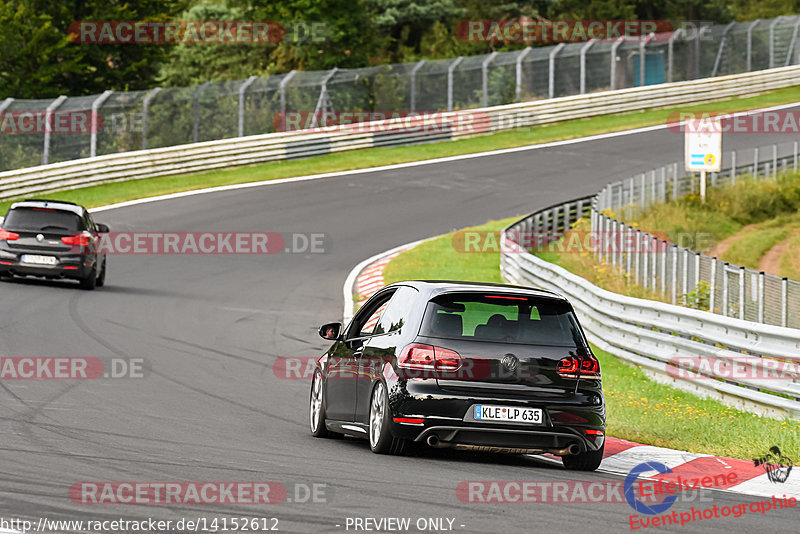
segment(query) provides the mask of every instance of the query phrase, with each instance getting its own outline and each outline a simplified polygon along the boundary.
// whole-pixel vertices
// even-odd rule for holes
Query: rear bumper
[[[57,278],[80,279],[85,278],[91,270],[94,263],[90,257],[78,255],[54,255],[57,259],[57,263],[53,266],[26,264],[20,261],[20,254],[0,250],[0,273],[6,273],[21,276],[32,276],[50,278]]]

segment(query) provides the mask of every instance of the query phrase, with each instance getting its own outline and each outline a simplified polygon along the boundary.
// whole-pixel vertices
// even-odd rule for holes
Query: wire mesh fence
[[[168,88],[46,100],[18,100],[10,98],[0,102],[0,171],[99,155],[274,132],[320,125],[320,116],[342,121],[342,113],[349,113],[347,120],[357,122],[373,118],[367,112],[421,113],[482,107],[753,71],[800,63],[800,47],[798,43],[799,16],[711,26],[706,32],[679,30],[634,41],[624,39],[566,43],[484,55],[352,69],[299,72],[224,82],[208,82],[194,87]],[[41,127],[30,131],[18,131],[5,120],[11,114],[55,115],[78,111],[95,111],[101,119],[96,129],[78,129],[48,134]]]
[[[644,232],[618,219],[631,219],[654,203],[670,201],[701,190],[698,175],[683,173],[683,164],[675,163],[609,184],[595,197],[591,218],[592,231],[599,241],[594,254],[602,262],[619,267],[629,280],[659,294],[668,302],[685,305],[723,315],[773,325],[800,328],[800,281],[791,280],[730,263],[696,252],[712,245],[710,236],[685,234],[677,237],[678,243],[669,242],[661,237]],[[734,151],[723,154],[723,172],[710,174],[709,182],[720,186],[736,182],[746,176],[759,180],[776,177],[779,172],[798,169],[800,142],[794,141],[754,149]]]

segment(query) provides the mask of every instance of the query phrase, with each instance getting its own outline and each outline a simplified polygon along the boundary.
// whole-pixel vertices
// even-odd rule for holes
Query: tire
[[[380,454],[403,455],[406,451],[408,444],[408,440],[395,437],[391,435],[389,418],[391,417],[389,406],[388,396],[385,385],[379,381],[374,387],[370,402],[369,437],[370,448],[373,453]]]
[[[96,264],[92,269],[89,274],[86,278],[80,280],[80,287],[87,290],[94,290],[97,284],[97,277]]]
[[[565,468],[572,471],[595,471],[600,465],[603,459],[604,443],[598,451],[589,451],[574,455],[563,456],[562,461]]]
[[[312,381],[309,405],[309,420],[312,436],[320,438],[330,438],[339,437],[339,434],[329,431],[326,426],[324,389],[321,372],[316,369]]]
[[[102,287],[106,284],[105,283],[107,268],[107,259],[104,259],[102,268],[99,277],[97,278],[96,285],[98,287]]]

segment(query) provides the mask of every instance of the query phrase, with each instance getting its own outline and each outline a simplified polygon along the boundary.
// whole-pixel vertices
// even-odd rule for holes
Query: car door
[[[374,382],[382,376],[385,366],[391,363],[398,350],[398,346],[407,337],[402,335],[403,326],[409,323],[412,304],[417,301],[418,290],[409,286],[400,286],[389,300],[374,329],[370,338],[366,341],[364,349],[359,359],[359,371],[356,386],[356,408],[355,421],[359,423],[368,424],[369,418],[370,401]]]
[[[377,294],[364,305],[354,317],[344,334],[343,342],[338,343],[328,359],[326,390],[326,415],[330,420],[347,421],[354,421],[356,402],[356,386],[359,369],[359,359],[383,310],[384,305],[395,291],[391,290]]]

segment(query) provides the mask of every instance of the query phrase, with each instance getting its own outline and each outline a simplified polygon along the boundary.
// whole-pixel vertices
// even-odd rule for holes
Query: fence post
[[[739,318],[744,320],[745,314],[745,281],[746,269],[742,265],[739,269]]]
[[[722,303],[722,307],[721,314],[726,317],[728,316],[729,300],[729,273],[728,268],[729,264],[724,261],[722,270],[723,274],[723,284]]]
[[[717,262],[717,258],[712,256],[711,261],[710,284],[709,307],[709,311],[714,314],[715,306],[716,279]]]
[[[667,82],[670,83],[673,81],[673,69],[674,47],[674,42],[678,35],[684,32],[683,28],[679,28],[674,32],[672,34],[668,40],[667,77]]]
[[[672,251],[672,262],[671,285],[671,300],[672,304],[677,304],[677,278],[678,258],[678,254],[677,245],[673,244],[670,247]]]
[[[447,111],[453,111],[453,72],[458,65],[464,60],[463,56],[459,56],[452,62],[448,68],[447,75]]]
[[[142,111],[143,109],[142,126],[142,150],[147,149],[148,124],[149,112],[149,106],[153,99],[162,89],[161,87],[156,87],[147,94],[143,100],[143,104]]]
[[[773,177],[776,177],[777,173],[777,144],[773,144],[773,148],[772,169],[772,173]]]
[[[198,142],[199,132],[199,98],[201,95],[211,83],[210,81],[206,81],[197,88],[194,93],[193,98],[193,142],[196,143]]]
[[[111,95],[114,92],[110,90],[106,90],[92,102],[91,111],[90,148],[90,157],[96,156],[97,146],[97,132],[99,128],[98,114],[98,110],[102,105]]]
[[[770,25],[769,30],[769,68],[774,68],[774,29],[777,23],[781,20],[782,16],[778,16],[778,17],[774,19]]]
[[[482,107],[488,107],[488,66],[491,62],[496,56],[498,52],[494,51],[483,61],[481,65],[482,75]]]
[[[641,187],[640,198],[641,209],[643,212],[646,208],[646,173],[641,173],[640,186]]]
[[[611,48],[610,79],[610,90],[616,90],[616,68],[617,56],[616,56],[618,47],[620,46],[625,39],[624,35],[614,41]]]
[[[728,24],[723,31],[718,52],[716,57],[711,75],[711,77],[717,76],[719,66],[721,59],[727,40],[727,34],[732,27],[735,23],[735,21]]]
[[[678,164],[677,162],[673,164],[673,195],[671,200],[676,200],[679,196],[679,189],[678,168]]]
[[[645,290],[648,289],[650,281],[649,253],[648,249],[649,235],[643,231],[640,236],[641,238],[639,245],[641,249],[640,255],[642,256],[642,285]]]
[[[590,39],[581,48],[579,53],[580,67],[579,75],[580,85],[580,94],[585,94],[586,84],[586,54],[589,49],[593,46],[596,41],[595,39]]]
[[[732,161],[731,166],[731,185],[735,185],[736,181],[736,165],[737,153],[735,149],[732,153],[731,158]]]
[[[68,97],[64,95],[61,95],[48,105],[45,111],[45,125],[44,140],[42,160],[42,164],[45,165],[49,163],[50,147],[50,143],[52,124],[51,118],[52,114]]]
[[[279,91],[280,109],[281,117],[286,117],[286,95],[285,90],[288,83],[296,74],[298,72],[295,70],[291,70],[281,81],[279,85]]]
[[[688,292],[688,261],[689,253],[688,249],[684,248],[682,250],[682,260],[683,265],[682,280],[682,295],[686,295]],[[685,302],[685,296],[684,299]]]
[[[701,252],[695,252],[695,263],[694,284],[695,290],[699,284],[700,280],[700,268]]]
[[[666,167],[662,166],[661,169],[661,173],[659,191],[659,200],[662,204],[666,202],[666,189],[667,185],[666,174]]]
[[[758,278],[758,322],[764,324],[765,306],[764,290],[765,284],[765,273],[760,270]]]
[[[788,327],[788,277],[782,277],[781,284],[781,326]]]
[[[522,70],[522,62],[527,55],[532,51],[532,47],[528,46],[517,56],[515,65],[516,83],[516,87],[515,94],[517,103],[522,101],[522,85],[523,81]]]
[[[668,242],[665,240],[661,240],[660,243],[661,274],[660,285],[660,292],[662,296],[666,296],[666,277],[667,273],[666,269],[666,265],[668,246]]]
[[[760,19],[757,19],[748,26],[747,31],[747,46],[746,51],[747,55],[746,62],[746,71],[749,72],[752,70],[752,31],[755,26],[760,22]]]
[[[553,48],[549,54],[549,63],[548,86],[548,98],[554,98],[555,88],[555,60],[556,56],[566,44],[562,42],[557,45]]]
[[[331,101],[327,88],[327,84],[330,80],[338,71],[338,67],[335,67],[327,72],[320,85],[320,92],[311,121],[311,126],[316,127],[326,125],[327,120],[326,113],[328,105]],[[323,119],[322,124],[320,124],[320,119]]]
[[[245,115],[244,111],[245,103],[245,94],[247,89],[255,82],[258,77],[256,76],[251,76],[241,85],[238,91],[238,137],[244,137],[244,121]],[[286,117],[281,117],[281,121],[285,121]]]
[[[628,237],[626,240],[627,249],[626,247],[626,271],[628,275],[627,281],[629,284],[633,274],[632,267],[632,251],[630,246],[633,242],[632,238],[635,234],[632,227],[628,226],[626,228],[626,233]]]
[[[754,179],[758,179],[758,173],[759,153],[759,149],[757,146],[754,150],[754,154],[753,173]]]
[[[641,266],[642,256],[641,250],[642,236],[642,231],[638,229],[636,231],[635,248],[634,253],[636,254],[635,271],[635,281],[636,285],[640,285],[640,276],[642,272]]]
[[[416,78],[417,72],[427,61],[423,59],[416,64],[411,71],[410,76],[410,111],[415,113],[416,109]]]

